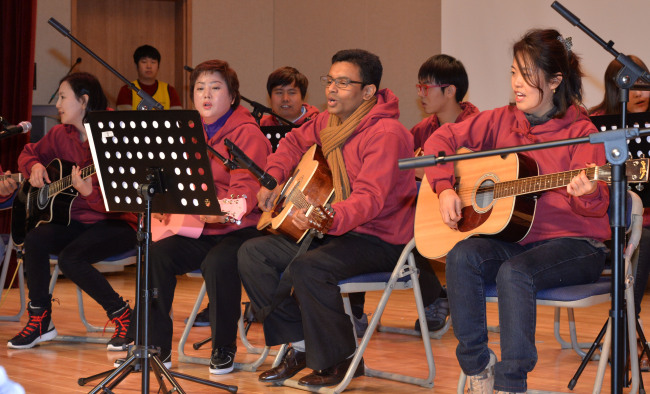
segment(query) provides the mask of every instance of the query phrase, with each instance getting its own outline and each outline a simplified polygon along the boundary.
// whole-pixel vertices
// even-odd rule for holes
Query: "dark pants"
[[[106,279],[92,264],[134,248],[136,244],[136,232],[129,224],[121,220],[104,220],[91,224],[84,224],[73,220],[68,226],[48,223],[40,225],[27,233],[24,243],[25,254],[24,261],[29,291],[29,298],[35,307],[50,307],[51,303],[49,291],[50,271],[49,254],[58,255],[58,263],[63,274],[99,303],[108,315],[124,306],[124,301],[113,289]]]
[[[501,359],[495,366],[495,390],[510,392],[525,392],[527,388],[527,373],[532,371],[537,361],[537,353],[535,345],[536,311],[536,297],[537,291],[549,288],[591,283],[598,279],[605,263],[605,251],[582,239],[560,238],[523,246],[518,244],[485,238],[470,238],[459,243],[447,254],[446,265],[447,290],[454,333],[459,341],[456,353],[460,366],[467,375],[474,375],[484,370],[489,361],[485,298],[485,284],[497,284],[500,333]]]
[[[158,296],[151,302],[149,343],[171,351],[173,330],[173,323],[169,314],[171,310],[177,281],[175,277],[200,268],[205,281],[209,302],[209,317],[212,330],[212,344],[214,348],[227,346],[236,341],[237,323],[241,313],[241,283],[237,267],[237,251],[244,241],[262,235],[256,228],[250,227],[222,235],[203,235],[196,239],[176,235],[156,242],[150,248],[151,287],[158,289]]]
[[[650,229],[643,227],[641,239],[639,243],[639,249],[638,262],[635,275],[634,289],[635,309],[636,316],[639,316],[641,303],[646,287],[650,273]]]
[[[286,297],[263,321],[266,344],[271,346],[305,339],[308,367],[317,370],[325,369],[342,361],[355,352],[356,342],[350,319],[345,313],[338,282],[343,279],[366,273],[392,271],[404,246],[389,244],[376,237],[354,233],[348,233],[341,236],[326,236],[321,240],[315,239],[307,252],[295,259],[291,265],[289,273],[295,292],[295,297]],[[271,235],[254,239],[243,244],[239,252],[239,268],[244,286],[255,310],[259,310],[271,304],[281,277],[290,262],[296,254],[299,245],[281,235]]]

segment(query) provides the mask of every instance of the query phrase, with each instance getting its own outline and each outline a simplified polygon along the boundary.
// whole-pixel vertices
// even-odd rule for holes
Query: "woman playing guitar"
[[[447,255],[446,266],[447,288],[454,332],[459,341],[457,356],[460,366],[469,377],[471,393],[525,392],[527,375],[534,368],[537,358],[535,344],[536,292],[541,289],[594,282],[598,277],[604,265],[606,250],[602,242],[610,237],[607,212],[609,195],[606,183],[589,180],[583,170],[567,186],[546,191],[538,198],[536,215],[528,233],[518,242],[472,237],[457,243]],[[563,38],[556,30],[531,30],[514,44],[511,81],[515,104],[483,112],[464,122],[444,125],[429,138],[424,146],[425,154],[452,153],[462,146],[474,150],[484,150],[586,136],[597,131],[581,107],[582,95],[581,71],[578,58],[571,48],[571,40]],[[582,144],[564,147],[526,152],[525,156],[536,161],[541,175],[581,168],[593,164],[602,165],[606,161],[602,145]],[[425,173],[432,189],[439,196],[441,221],[452,229],[460,228],[464,208],[461,198],[454,189],[455,178],[453,165],[445,165],[426,168]],[[484,285],[496,281],[499,305],[501,362],[496,362],[495,354],[489,349],[485,313]]]
[[[30,185],[25,185],[31,195],[56,180],[55,176],[67,176],[71,187],[64,193],[73,196],[71,205],[65,206],[57,205],[51,209],[68,210],[69,223],[44,222],[27,232],[24,241],[24,259],[30,301],[28,305],[29,321],[23,330],[7,343],[10,348],[30,348],[41,342],[53,339],[58,334],[51,319],[51,295],[48,290],[50,277],[50,254],[59,255],[58,263],[62,272],[103,307],[109,318],[116,326],[115,334],[108,344],[108,350],[121,350],[125,342],[125,334],[130,322],[131,308],[113,289],[105,278],[92,264],[134,248],[136,244],[136,217],[129,213],[106,213],[98,181],[93,171],[81,171],[92,167],[92,158],[83,122],[88,111],[107,109],[107,100],[99,82],[93,75],[86,73],[75,73],[64,77],[60,83],[56,107],[63,123],[53,127],[39,142],[26,144],[18,160],[19,169],[28,179]],[[50,171],[49,162],[61,164],[61,172]],[[67,174],[62,174],[64,160],[71,163]],[[17,211],[15,200],[13,216],[26,213]],[[83,180],[82,173],[88,175]]]

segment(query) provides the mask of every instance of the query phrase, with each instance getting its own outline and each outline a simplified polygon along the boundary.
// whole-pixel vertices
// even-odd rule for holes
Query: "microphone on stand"
[[[80,57],[78,57],[75,62],[68,71],[65,76],[69,75],[72,71],[78,64],[82,62],[82,58]],[[58,92],[59,88],[57,86],[57,88],[51,97],[48,102],[49,105]]]
[[[0,132],[0,139],[1,139],[18,134],[29,132],[32,128],[31,122],[24,121],[17,124],[19,125],[3,127],[5,129]]]
[[[262,186],[270,190],[276,189],[277,184],[277,180],[272,176],[264,171],[259,167],[238,147],[227,138],[223,142],[229,150],[235,161],[240,167],[249,171],[256,177]]]

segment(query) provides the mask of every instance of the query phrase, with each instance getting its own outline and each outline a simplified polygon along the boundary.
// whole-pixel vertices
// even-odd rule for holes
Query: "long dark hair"
[[[513,56],[520,70],[528,70],[523,76],[527,84],[537,89],[540,93],[540,100],[543,99],[542,81],[538,80],[538,70],[542,71],[545,82],[549,82],[558,74],[562,75],[562,80],[553,95],[553,104],[558,110],[555,117],[563,117],[570,105],[582,105],[582,73],[580,65],[580,60],[557,30],[551,29],[535,29],[529,31],[517,42],[513,46]]]
[[[619,98],[619,90],[615,80],[623,65],[615,59],[611,61],[606,69],[604,76],[605,92],[604,97],[602,102],[588,111],[591,113],[604,111],[604,114],[620,114],[621,110]],[[634,55],[628,55],[633,61],[647,72],[648,72],[648,68],[641,59]]]
[[[64,82],[67,82],[71,87],[77,100],[80,100],[84,94],[89,96],[84,116],[84,121],[88,112],[98,110],[106,110],[108,105],[108,101],[103,91],[101,84],[95,76],[86,72],[77,72],[68,75],[61,79],[59,85]]]

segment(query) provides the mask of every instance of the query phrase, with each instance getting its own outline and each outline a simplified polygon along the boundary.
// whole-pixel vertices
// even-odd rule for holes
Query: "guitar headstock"
[[[626,161],[626,178],[629,183],[640,183],[648,181],[649,173],[649,165],[650,159],[646,158],[642,158],[640,159],[634,159]]]
[[[237,225],[241,225],[241,220],[245,214],[247,209],[247,195],[237,196],[236,198],[226,199],[220,199],[219,202],[221,210],[224,212],[226,217],[229,222]]]

